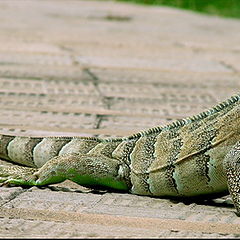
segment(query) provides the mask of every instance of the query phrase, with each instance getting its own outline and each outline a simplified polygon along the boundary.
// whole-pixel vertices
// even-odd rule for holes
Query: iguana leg
[[[29,185],[36,185],[40,186],[45,185],[62,182],[67,179],[71,180],[81,185],[89,187],[102,186],[115,189],[122,190],[127,190],[131,187],[128,180],[128,168],[125,164],[121,163],[115,159],[110,158],[102,155],[90,155],[70,154],[66,154],[52,158],[30,177],[26,179],[11,179],[6,182],[11,183],[18,185],[26,184],[26,180]]]
[[[240,217],[240,142],[237,142],[235,145],[229,152],[226,156],[223,162],[223,166],[225,170],[227,176],[228,188],[230,193],[235,207],[237,211],[237,215],[239,215]]]

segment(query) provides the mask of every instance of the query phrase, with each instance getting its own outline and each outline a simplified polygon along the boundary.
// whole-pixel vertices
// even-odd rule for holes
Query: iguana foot
[[[38,170],[34,168],[32,168],[13,165],[0,165],[0,181],[1,185],[0,186],[17,185],[30,185],[28,186],[36,185],[36,179],[34,175],[34,173]]]
[[[4,185],[11,184],[17,185],[40,186],[58,183],[68,179],[86,187],[91,187],[100,186],[114,189],[127,191],[130,189],[129,172],[129,168],[123,163],[118,160],[102,155],[67,154],[59,156],[53,158],[47,162],[39,169],[35,169],[27,167],[15,166],[10,166],[0,165],[0,180]]]

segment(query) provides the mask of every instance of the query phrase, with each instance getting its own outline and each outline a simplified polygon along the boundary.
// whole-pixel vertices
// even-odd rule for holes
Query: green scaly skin
[[[163,127],[155,127],[128,137],[107,139],[80,137],[51,137],[41,138],[0,135],[0,158],[19,164],[12,166],[0,165],[0,181],[6,184],[41,186],[61,182],[68,179],[86,187],[96,187],[101,186],[129,192],[134,194],[165,197],[213,197],[230,193],[238,213],[240,213],[240,95],[236,95],[208,110],[192,117],[180,120]]]

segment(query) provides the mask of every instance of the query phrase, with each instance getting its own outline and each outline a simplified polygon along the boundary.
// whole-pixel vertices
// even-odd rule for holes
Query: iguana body
[[[238,213],[240,212],[240,94],[198,115],[177,121],[164,127],[155,127],[128,137],[107,139],[76,137],[50,137],[40,138],[0,135],[0,158],[22,165],[10,166],[0,165],[0,181],[4,183],[11,183],[19,185],[45,185],[59,182],[69,179],[82,185],[93,187],[98,185],[120,190],[129,191],[134,194],[155,196],[192,197],[201,195],[211,197],[218,195],[230,193]]]

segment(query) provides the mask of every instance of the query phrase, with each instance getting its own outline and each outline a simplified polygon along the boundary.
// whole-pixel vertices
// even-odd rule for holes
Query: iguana
[[[67,179],[88,187],[102,186],[118,190],[130,192],[134,194],[164,197],[195,197],[199,196],[212,198],[230,193],[238,214],[240,214],[240,94],[234,96],[210,109],[194,116],[179,120],[162,127],[158,126],[123,138],[71,137],[27,137],[4,135],[0,135],[0,158],[16,163],[12,166],[0,165],[0,181],[4,184],[39,186],[62,182]]]

